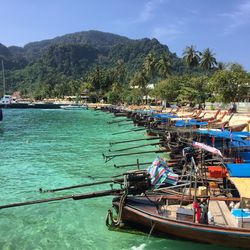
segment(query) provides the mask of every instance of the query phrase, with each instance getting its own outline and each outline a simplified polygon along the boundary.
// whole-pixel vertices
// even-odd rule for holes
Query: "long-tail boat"
[[[202,129],[195,132],[196,136],[201,139],[201,143],[197,143],[193,142],[193,146],[207,150],[207,152],[197,160],[204,163],[205,172],[200,169],[190,171],[188,181],[190,181],[190,185],[185,184],[185,188],[178,192],[172,189],[172,194],[168,188],[162,189],[160,193],[157,189],[139,196],[117,197],[113,199],[113,207],[117,214],[118,219],[114,219],[112,210],[109,210],[108,225],[112,225],[121,226],[125,224],[146,231],[151,234],[179,237],[183,239],[206,243],[215,244],[231,247],[245,248],[250,249],[250,171],[249,138],[250,134],[246,132],[241,132],[237,133],[228,131]],[[207,203],[207,209],[209,210],[210,218],[202,222],[196,218],[196,210],[194,205],[199,199],[203,205]],[[201,180],[205,175],[214,174],[219,170],[219,176],[220,188],[217,183],[213,188],[214,182],[207,182],[201,186],[197,181],[198,179],[197,172]],[[205,165],[216,161],[216,159],[207,159],[208,154],[211,157],[215,154],[219,155],[221,159],[220,165],[213,166]],[[222,153],[214,147],[214,143],[221,148],[227,143],[227,147],[222,151],[227,155],[225,163],[222,157]],[[203,142],[210,142],[210,145],[203,144]],[[202,192],[202,188],[205,188],[206,192]],[[194,181],[191,185],[192,177]],[[239,163],[239,155],[241,158]]]
[[[200,242],[222,245],[231,247],[250,248],[250,229],[237,227],[229,217],[225,218],[224,224],[215,223],[207,225],[193,222],[194,212],[188,205],[192,204],[192,202],[184,202],[181,207],[177,202],[179,197],[169,197],[165,198],[161,196],[131,196],[126,198],[126,202],[122,205],[120,205],[121,200],[118,198],[113,199],[113,205],[117,210],[122,222],[138,227],[142,227],[150,232],[151,231],[159,233],[163,233],[169,237],[170,235],[184,239]],[[223,199],[213,200],[211,198],[210,203],[214,203],[213,206],[217,206],[218,213],[220,209],[224,209],[220,216],[226,216],[231,215]],[[162,202],[168,205],[161,206]],[[161,203],[157,202],[161,198]]]

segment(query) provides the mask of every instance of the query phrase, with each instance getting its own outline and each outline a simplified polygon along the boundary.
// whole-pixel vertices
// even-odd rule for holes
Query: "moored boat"
[[[184,239],[199,242],[222,245],[224,246],[244,248],[250,249],[250,228],[241,228],[234,226],[233,222],[228,225],[201,224],[193,222],[193,210],[175,205],[165,205],[166,211],[162,210],[159,201],[162,196],[143,196],[145,197],[137,196],[130,197],[127,197],[124,206],[120,206],[120,198],[114,198],[113,205],[117,210],[119,214],[120,207],[122,209],[121,214],[121,219],[123,223],[146,229],[155,233],[162,233],[168,236],[170,235]],[[169,204],[176,203],[176,199],[169,198],[164,201]],[[175,212],[170,208],[176,208]]]
[[[87,110],[88,109],[88,105],[84,104],[85,105],[69,105],[61,106],[59,107],[65,110]]]

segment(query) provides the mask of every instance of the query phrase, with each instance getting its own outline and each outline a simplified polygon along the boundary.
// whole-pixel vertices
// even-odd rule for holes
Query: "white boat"
[[[5,94],[6,90],[5,83],[5,78],[4,67],[4,63],[2,59],[2,70],[3,86],[3,96],[4,97],[0,98],[0,104],[4,104],[5,105],[10,104],[12,103],[12,99],[11,95],[7,95]]]
[[[86,110],[88,109],[88,105],[87,104],[79,105],[76,104],[72,105],[68,105],[60,106],[60,108],[67,110]]]
[[[11,95],[4,95],[0,100],[0,104],[6,104],[4,105],[8,104],[11,104],[13,102],[12,99]]]

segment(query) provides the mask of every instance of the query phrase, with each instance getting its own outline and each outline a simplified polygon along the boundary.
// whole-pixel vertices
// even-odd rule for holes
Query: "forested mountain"
[[[91,30],[92,31],[86,31],[69,34],[52,39],[29,43],[23,47],[26,56],[30,59],[36,59],[43,54],[46,49],[52,45],[59,45],[68,44],[77,45],[82,44],[90,46],[100,51],[102,54],[109,51],[114,45],[121,44],[125,43],[129,41],[129,39],[125,37],[109,33]]]
[[[120,101],[134,103],[140,103],[145,95],[149,94],[148,85],[153,83],[156,87],[154,93],[149,93],[170,101],[180,100],[182,102],[193,100],[200,102],[208,98],[222,98],[224,89],[219,90],[222,94],[218,96],[213,91],[220,87],[216,81],[225,74],[229,79],[224,87],[229,88],[230,82],[240,82],[242,87],[250,75],[245,72],[243,68],[234,66],[229,74],[223,71],[224,65],[217,63],[211,50],[207,49],[202,53],[196,50],[194,46],[186,47],[183,58],[178,58],[175,53],[170,52],[167,46],[162,44],[156,39],[147,38],[135,40],[114,34],[97,31],[86,31],[66,35],[47,40],[29,43],[23,47],[12,46],[7,47],[0,43],[0,60],[3,60],[5,68],[6,86],[7,93],[10,94],[15,91],[20,91],[23,96],[39,99],[51,97],[63,97],[67,95],[78,95],[87,88],[90,96],[90,101],[97,101],[103,98],[107,98],[109,102],[115,103]],[[213,85],[208,79],[218,71],[218,77],[210,78],[214,81]],[[233,97],[240,99],[245,98],[247,94]],[[2,79],[0,79],[0,97],[2,94]],[[247,86],[242,89],[241,93],[246,93]],[[223,99],[229,100],[228,96]],[[137,88],[130,87],[137,86]]]
[[[0,57],[3,56],[7,59],[13,56],[16,57],[21,57],[22,56],[30,62],[35,62],[42,58],[52,48],[59,47],[61,48],[66,45],[70,45],[74,51],[74,46],[78,47],[84,45],[92,48],[98,51],[99,56],[103,59],[99,62],[107,62],[112,63],[117,60],[120,59],[124,60],[124,62],[130,62],[134,60],[145,56],[151,52],[156,53],[157,56],[165,52],[171,54],[167,46],[161,44],[155,39],[150,40],[146,38],[137,40],[133,40],[126,37],[104,32],[96,31],[88,31],[80,32],[69,34],[52,39],[35,42],[28,43],[23,47],[11,46],[7,48],[4,45],[0,44]]]
[[[18,90],[30,95],[39,93],[39,97],[50,95],[59,95],[54,87],[59,88],[66,83],[67,87],[63,86],[64,91],[60,91],[60,95],[74,94],[74,87],[72,91],[72,81],[89,82],[94,73],[98,71],[99,76],[103,78],[109,75],[109,82],[104,84],[109,89],[116,80],[113,77],[118,63],[123,72],[122,82],[129,83],[133,74],[142,69],[143,63],[148,54],[152,53],[158,58],[165,53],[173,62],[173,71],[178,73],[183,65],[182,60],[170,52],[167,46],[160,43],[155,39],[149,39],[147,38],[136,40],[114,34],[97,31],[86,31],[69,34],[52,39],[29,43],[22,47],[13,46],[7,47],[0,43],[0,60],[3,59],[6,72],[6,79],[7,89],[10,93]],[[41,91],[46,88],[45,94]]]
[[[27,64],[27,61],[23,54],[23,53],[18,52],[23,49],[22,48],[16,47],[13,46],[13,47],[8,48],[2,44],[0,42],[0,60],[3,60],[6,69],[10,69],[11,70],[24,68]],[[14,49],[17,48],[19,49]]]

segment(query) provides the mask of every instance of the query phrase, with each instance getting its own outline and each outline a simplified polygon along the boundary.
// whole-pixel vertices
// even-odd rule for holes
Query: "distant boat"
[[[0,123],[3,119],[3,113],[1,107],[0,110]]]
[[[12,103],[12,97],[9,95],[5,95],[1,98],[0,103],[0,104],[7,105]]]
[[[9,98],[9,96],[6,96],[5,93],[5,78],[4,67],[4,63],[2,59],[2,71],[3,85],[3,98],[0,99],[0,104],[8,104]]]
[[[10,104],[11,104],[12,100],[13,102],[11,95],[6,95],[6,89],[5,82],[5,78],[4,63],[2,59],[2,70],[3,86],[3,96],[0,100],[0,104],[3,104],[4,106]]]
[[[88,105],[86,104],[81,105],[73,104],[75,105],[70,105],[60,106],[60,108],[67,110],[87,110],[88,109]]]

